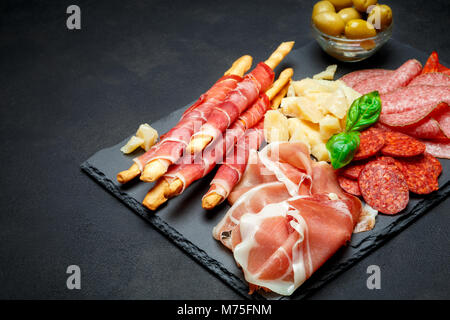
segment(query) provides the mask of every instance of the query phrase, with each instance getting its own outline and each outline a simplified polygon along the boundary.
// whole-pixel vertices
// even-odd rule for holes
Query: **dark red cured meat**
[[[346,192],[356,196],[360,196],[361,194],[360,190],[359,189],[358,181],[347,178],[343,176],[338,176],[338,181],[341,188]]]
[[[450,104],[450,86],[434,86],[424,85],[422,86],[409,86],[396,89],[398,90],[381,95],[382,105],[382,109],[380,117],[380,122],[390,126],[408,126],[419,122],[424,119],[439,107],[440,108],[442,102]]]
[[[384,135],[382,130],[372,127],[360,133],[360,144],[358,149],[353,159],[358,160],[365,159],[375,155],[382,149],[385,144]]]
[[[409,157],[418,155],[424,153],[426,147],[423,143],[418,140],[407,135],[399,132],[391,131],[384,131],[385,146],[381,149],[381,153],[388,156],[399,157]]]
[[[385,76],[393,73],[395,71],[383,69],[364,69],[366,70],[361,70],[352,72],[347,74],[339,79],[345,82],[347,86],[354,88],[355,85],[367,79],[376,77],[381,76]]]
[[[409,86],[425,85],[438,86],[446,86],[450,85],[450,76],[444,74],[439,72],[431,72],[433,73],[428,73],[422,74],[414,78],[408,85]]]
[[[358,180],[361,194],[368,205],[382,213],[389,214],[395,214],[403,210],[407,205],[409,201],[409,192],[407,183],[400,169],[395,164],[382,160],[372,160],[364,168],[361,173]]]
[[[403,173],[410,191],[417,194],[428,194],[439,189],[438,181],[438,177],[442,170],[442,166],[438,160],[429,154],[425,153],[424,155],[402,159],[396,159],[397,165]]]
[[[355,161],[357,162],[352,162],[352,163],[339,170],[339,175],[343,176],[350,179],[357,180],[359,175],[366,163],[366,162],[361,161],[359,162]]]

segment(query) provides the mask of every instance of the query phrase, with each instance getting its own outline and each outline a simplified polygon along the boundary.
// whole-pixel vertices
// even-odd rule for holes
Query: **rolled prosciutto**
[[[182,155],[193,134],[196,132],[207,119],[212,110],[223,101],[232,90],[236,88],[238,84],[243,78],[235,75],[228,75],[222,77],[188,109],[184,112],[179,122],[168,132],[161,136],[160,142],[155,145],[145,153],[133,160],[138,166],[141,171],[145,165],[151,161],[158,159],[163,159],[175,163]]]
[[[229,199],[233,204],[222,220],[213,230],[213,236],[231,250],[237,263],[242,269],[246,279],[250,285],[250,292],[261,287],[282,295],[290,295],[342,246],[349,240],[361,212],[361,203],[359,199],[343,192],[339,185],[334,171],[328,163],[312,161],[307,147],[301,142],[270,143],[261,152],[251,151],[246,169],[240,182],[231,193]]]

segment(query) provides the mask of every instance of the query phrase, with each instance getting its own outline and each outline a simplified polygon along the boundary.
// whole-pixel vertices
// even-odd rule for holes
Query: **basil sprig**
[[[376,122],[379,118],[381,111],[381,100],[378,91],[374,91],[362,96],[354,101],[347,112],[345,131],[334,135],[327,142],[326,147],[329,152],[331,163],[334,169],[338,169],[343,167],[349,163],[353,158],[360,144],[359,131],[368,127]]]
[[[360,131],[368,127],[374,123],[379,119],[381,108],[381,100],[378,91],[374,91],[362,96],[354,101],[349,109],[347,115],[345,132],[357,131]]]

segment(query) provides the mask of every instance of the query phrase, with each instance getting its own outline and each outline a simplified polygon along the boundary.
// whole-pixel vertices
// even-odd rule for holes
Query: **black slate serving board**
[[[370,231],[353,235],[349,245],[341,249],[328,261],[290,297],[283,297],[272,294],[258,294],[248,295],[248,286],[243,277],[242,273],[235,263],[231,253],[212,237],[212,230],[229,208],[229,204],[224,204],[207,213],[201,208],[201,197],[209,188],[209,183],[216,170],[203,179],[194,183],[181,195],[170,200],[155,213],[151,212],[140,204],[152,184],[141,183],[138,179],[122,187],[116,180],[116,173],[129,167],[132,159],[141,153],[137,152],[130,155],[123,155],[119,150],[127,141],[129,137],[116,145],[99,151],[82,164],[81,168],[99,183],[138,214],[149,222],[200,263],[245,297],[252,299],[300,299],[348,268],[354,263],[379,246],[390,237],[403,229],[421,215],[430,210],[438,203],[447,197],[450,192],[450,161],[440,159],[444,171],[439,178],[440,190],[426,196],[411,196],[411,200],[404,212],[394,216],[378,215],[375,228]],[[424,63],[429,55],[392,39],[372,57],[362,62],[347,64],[338,62],[324,53],[315,42],[294,50],[288,55],[276,71],[289,67],[294,67],[294,80],[309,77],[321,71],[330,64],[338,64],[336,79],[351,71],[368,68],[380,68],[395,69],[408,59],[415,58]],[[151,124],[160,133],[166,132],[176,123],[187,106],[184,106],[166,117]]]

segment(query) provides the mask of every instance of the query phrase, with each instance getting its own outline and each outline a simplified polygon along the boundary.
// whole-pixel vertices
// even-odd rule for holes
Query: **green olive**
[[[376,31],[373,25],[370,23],[362,19],[353,19],[349,21],[348,21],[345,26],[345,36],[350,39],[362,39],[372,37],[376,35]]]
[[[313,17],[313,21],[317,28],[324,33],[333,36],[337,36],[342,34],[344,30],[345,25],[341,17],[337,13],[333,12],[323,12]]]
[[[367,10],[369,6],[371,6],[377,4],[377,0],[353,0],[353,5],[358,11],[366,13]]]
[[[360,19],[361,17],[360,13],[355,9],[353,8],[344,8],[338,12],[338,14],[342,19],[345,22],[343,23],[347,23],[349,20],[356,19]]]
[[[385,29],[392,23],[392,17],[393,17],[391,8],[389,6],[385,5],[376,5],[370,12],[367,21],[374,25],[376,29],[384,30]]]
[[[332,3],[328,1],[319,1],[314,5],[312,13],[312,17],[314,18],[314,16],[323,12],[335,12],[335,9]]]
[[[353,6],[352,0],[329,0],[334,6],[336,9],[338,11],[344,8],[351,7]]]

